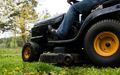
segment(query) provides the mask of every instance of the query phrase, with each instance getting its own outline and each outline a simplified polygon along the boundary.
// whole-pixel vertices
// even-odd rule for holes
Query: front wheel
[[[23,61],[28,62],[38,61],[41,53],[42,53],[42,52],[38,44],[33,42],[28,42],[30,43],[26,43],[23,47],[22,52],[22,57]]]
[[[85,37],[85,48],[88,55],[93,62],[98,65],[107,66],[111,66],[118,65],[120,61],[120,23],[119,21],[108,19],[110,20],[104,20],[100,21],[91,27],[88,31]]]

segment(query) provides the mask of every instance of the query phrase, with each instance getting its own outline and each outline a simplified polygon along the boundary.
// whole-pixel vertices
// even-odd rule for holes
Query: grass
[[[106,68],[102,67],[100,68],[89,65],[76,66],[72,67],[74,66],[70,67],[60,67],[44,63],[40,62],[35,62],[31,63],[23,62],[21,58],[21,48],[17,48],[13,49],[6,48],[4,49],[0,49],[0,75],[119,75],[120,73],[120,68],[114,68],[108,67]]]
[[[104,67],[100,68],[95,68],[97,67],[91,66],[89,67],[87,64],[86,66],[78,67],[72,67],[66,70],[67,74],[68,75],[120,75],[120,68],[113,68],[109,67],[105,68]]]
[[[41,62],[37,62],[31,63],[23,62],[21,58],[21,48],[11,49],[7,49],[8,48],[4,49],[0,49],[0,75],[46,75],[51,74],[53,73],[57,75],[58,73],[59,75],[62,70],[62,68],[53,66],[53,65],[46,64]]]

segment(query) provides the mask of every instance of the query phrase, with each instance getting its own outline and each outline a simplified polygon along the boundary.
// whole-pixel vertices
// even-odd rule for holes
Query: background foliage
[[[5,47],[14,47],[21,46],[29,40],[30,32],[29,32],[32,26],[32,24],[33,24],[37,21],[42,19],[46,19],[46,18],[50,17],[50,15],[48,11],[47,10],[43,11],[43,14],[42,12],[38,18],[38,14],[35,10],[36,5],[37,7],[38,2],[35,0],[0,0],[0,17],[1,15],[0,20],[0,32],[1,34],[5,32],[11,32],[15,35],[14,36],[9,38],[5,38],[1,39],[0,46],[0,47],[4,46]],[[19,34],[19,38],[18,36]]]

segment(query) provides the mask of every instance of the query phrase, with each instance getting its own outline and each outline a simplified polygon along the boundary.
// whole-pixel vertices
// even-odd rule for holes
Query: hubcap
[[[105,57],[111,56],[116,53],[119,47],[119,39],[118,38],[114,33],[110,32],[102,32],[100,33],[95,37],[94,42],[94,48],[97,54],[101,56],[107,56]]]
[[[30,56],[30,52],[31,54],[30,50],[29,46],[28,48],[27,46],[24,51],[24,56],[27,60]]]

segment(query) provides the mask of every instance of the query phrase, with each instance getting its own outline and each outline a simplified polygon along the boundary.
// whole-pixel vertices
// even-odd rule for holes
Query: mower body
[[[57,63],[69,65],[75,63],[87,62],[91,62],[95,64],[104,66],[109,65],[114,65],[119,63],[120,55],[120,40],[119,29],[117,28],[120,28],[119,21],[120,23],[120,4],[116,4],[114,5],[113,5],[98,9],[96,9],[88,14],[83,14],[80,21],[76,22],[73,28],[69,34],[67,39],[63,40],[55,40],[48,36],[52,36],[48,33],[48,25],[51,25],[52,27],[57,29],[59,25],[62,21],[64,17],[65,14],[62,14],[53,18],[48,19],[37,23],[35,24],[31,31],[32,36],[31,37],[31,41],[25,44],[23,48],[22,55],[23,60],[32,62],[33,61],[38,61],[40,58],[40,61],[50,63]]]

